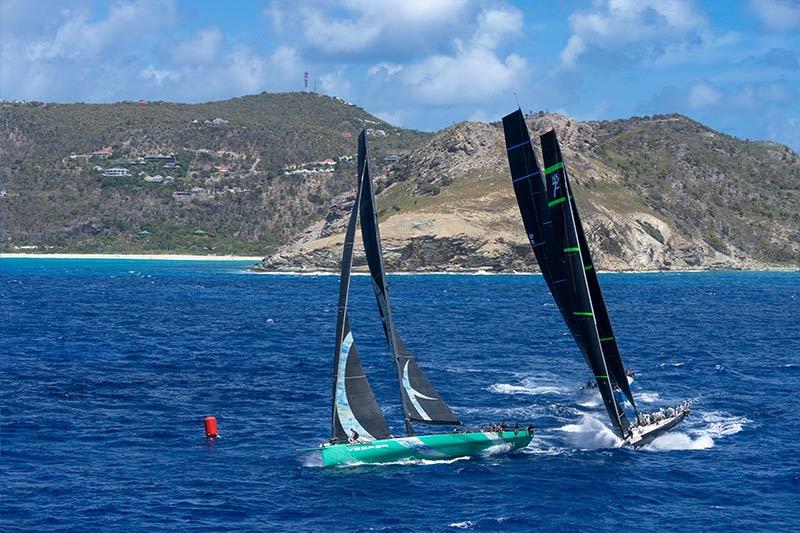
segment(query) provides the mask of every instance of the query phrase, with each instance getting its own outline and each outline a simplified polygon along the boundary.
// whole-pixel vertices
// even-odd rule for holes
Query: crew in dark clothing
[[[528,425],[526,429],[529,435],[533,435],[534,430],[534,426],[532,425]]]
[[[355,429],[351,428],[351,434],[349,440],[350,443],[355,443],[359,442],[359,435],[356,431]]]
[[[514,431],[514,435],[517,436],[519,434],[520,428],[518,423],[515,423],[513,430]]]

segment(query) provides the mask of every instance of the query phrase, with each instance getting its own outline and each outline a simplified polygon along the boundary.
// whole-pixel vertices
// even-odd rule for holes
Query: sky
[[[303,90],[303,73],[308,70],[310,89],[345,99],[395,125],[433,131],[464,120],[494,121],[514,109],[557,111],[585,121],[665,113],[682,113],[719,130],[741,138],[777,141],[800,151],[800,0],[586,0],[582,1],[364,0],[241,0],[234,2],[199,0],[90,0],[60,1],[0,0],[0,95],[1,99],[70,102],[109,102],[141,99],[199,103],[256,93]]]

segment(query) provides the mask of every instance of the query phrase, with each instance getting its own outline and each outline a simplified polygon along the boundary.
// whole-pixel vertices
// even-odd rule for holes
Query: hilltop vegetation
[[[429,134],[392,127],[361,109],[337,99],[311,93],[263,94],[195,105],[160,102],[104,104],[0,103],[0,172],[2,176],[2,251],[34,246],[43,251],[132,252],[265,253],[326,212],[331,198],[352,186],[354,171],[348,157],[354,155],[356,136],[363,126],[374,130],[372,141],[379,163],[386,154],[401,153],[427,138]],[[176,167],[164,168],[160,161],[136,162],[145,156],[175,154]],[[94,167],[128,169],[130,176],[105,176]],[[317,173],[286,174],[286,165],[297,165]],[[173,180],[146,182],[145,177],[170,176]],[[312,164],[331,158],[335,165]]]

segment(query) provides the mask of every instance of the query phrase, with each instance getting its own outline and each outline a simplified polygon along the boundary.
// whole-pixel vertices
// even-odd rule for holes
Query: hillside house
[[[113,154],[111,147],[104,147],[100,149],[95,151],[90,154],[91,156],[106,159],[112,156]]]
[[[107,168],[103,170],[103,176],[110,177],[123,177],[130,176],[130,172],[127,168],[115,167],[110,167],[112,168]]]

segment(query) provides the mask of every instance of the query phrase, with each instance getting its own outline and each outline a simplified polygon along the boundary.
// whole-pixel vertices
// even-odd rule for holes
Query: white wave
[[[481,452],[481,456],[485,457],[489,457],[506,454],[514,448],[508,443],[503,443],[501,444],[494,445],[486,449]]]
[[[577,403],[584,408],[594,408],[599,407],[602,403],[601,398],[599,394],[593,394],[594,391],[586,391],[585,396],[589,396],[584,400]]]
[[[658,402],[660,398],[659,393],[655,392],[637,392],[636,396],[636,400],[642,403],[653,403]]]
[[[321,453],[314,451],[302,455],[302,463],[304,467],[315,468],[322,467],[323,463]]]
[[[395,461],[383,462],[372,462],[368,463],[362,462],[355,462],[344,464],[336,465],[337,468],[349,468],[367,466],[381,466],[404,465],[434,465],[451,464],[458,461],[469,460],[473,457],[470,456],[461,456],[461,457],[442,459],[403,459]]]
[[[707,435],[713,438],[719,438],[733,435],[743,431],[743,426],[752,422],[750,419],[742,416],[732,416],[724,413],[716,412],[709,412],[702,415],[703,421],[707,423],[707,427],[698,430],[698,433]]]
[[[682,362],[678,362],[676,363],[663,363],[659,364],[659,367],[662,368],[667,367],[665,366],[680,367],[682,366],[686,363]]]
[[[690,429],[688,433],[673,431],[660,436],[643,449],[651,451],[703,450],[715,447],[715,440],[741,432],[744,425],[753,422],[745,417],[731,415],[719,412],[710,412],[701,414],[702,421],[706,424],[700,427]]]
[[[605,448],[616,448],[621,446],[622,442],[611,430],[597,418],[591,416],[585,415],[579,424],[569,424],[555,430],[562,432],[567,445],[571,447],[585,450],[589,450]]]
[[[665,451],[688,450],[702,450],[714,447],[714,439],[708,435],[703,435],[693,438],[685,433],[675,432],[669,432],[657,438],[642,449],[650,451]]]
[[[487,390],[491,392],[502,394],[522,394],[533,395],[554,394],[558,394],[564,391],[563,388],[552,386],[533,386],[529,384],[516,385],[501,383],[490,385]]]
[[[475,523],[472,521],[466,520],[468,521],[456,522],[448,524],[448,527],[451,527],[461,529],[472,529],[475,527]]]

